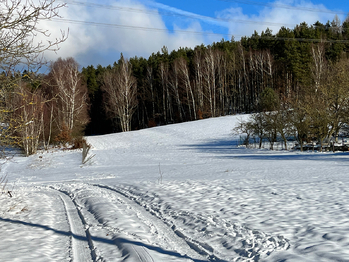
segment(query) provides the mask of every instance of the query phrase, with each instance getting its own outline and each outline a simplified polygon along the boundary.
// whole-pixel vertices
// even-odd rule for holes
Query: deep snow
[[[9,178],[7,190],[12,190],[12,199],[5,194],[0,195],[0,261],[327,261],[349,261],[349,169],[347,153],[323,153],[258,150],[238,147],[238,138],[232,135],[232,130],[240,119],[248,116],[227,116],[130,132],[87,138],[93,147],[91,154],[96,154],[87,164],[81,165],[81,151],[66,151],[52,150],[26,158],[17,156],[2,165],[1,175]]]

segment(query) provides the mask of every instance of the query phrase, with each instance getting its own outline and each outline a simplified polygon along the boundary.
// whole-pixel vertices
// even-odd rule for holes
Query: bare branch
[[[67,34],[61,30],[61,37],[54,39],[50,39],[50,32],[41,28],[40,27],[40,22],[49,20],[59,16],[57,11],[66,5],[64,4],[56,4],[54,0],[45,0],[37,2],[32,0],[2,0],[0,3],[0,70],[7,72],[12,69],[21,64],[28,66],[28,68],[32,69],[41,65],[43,61],[42,57],[42,53],[47,50],[54,51],[58,51],[58,45],[67,39]],[[38,36],[43,36],[47,40],[37,42]]]

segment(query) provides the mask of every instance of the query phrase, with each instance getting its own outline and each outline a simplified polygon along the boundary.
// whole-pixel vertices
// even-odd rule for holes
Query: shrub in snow
[[[82,141],[82,164],[85,164],[92,159],[95,155],[92,155],[88,156],[90,149],[91,149],[91,145],[87,143],[87,142],[84,138]]]

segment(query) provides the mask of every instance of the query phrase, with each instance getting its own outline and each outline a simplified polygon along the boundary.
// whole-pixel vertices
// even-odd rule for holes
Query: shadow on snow
[[[100,242],[111,245],[118,246],[121,244],[125,243],[144,247],[150,250],[156,251],[156,252],[167,255],[180,258],[185,258],[190,259],[195,262],[207,262],[207,260],[199,260],[191,258],[186,255],[182,255],[179,253],[173,251],[165,250],[159,247],[153,246],[140,242],[117,237],[114,237],[111,241],[111,239],[97,237],[91,236],[91,240],[95,242]],[[6,222],[14,224],[20,224],[26,226],[52,231],[57,234],[65,236],[72,237],[75,239],[88,242],[87,236],[83,236],[74,234],[70,231],[64,231],[55,229],[44,225],[31,223],[18,220],[7,219],[0,217],[0,222]]]
[[[219,140],[214,140],[197,144],[181,145],[182,149],[187,150],[195,150],[200,153],[210,154],[214,157],[227,159],[228,158],[235,159],[258,160],[287,160],[298,161],[302,160],[325,161],[332,161],[336,162],[341,161],[348,161],[349,156],[348,152],[331,152],[295,151],[260,149],[251,149],[243,147],[238,147],[238,140],[226,139]]]

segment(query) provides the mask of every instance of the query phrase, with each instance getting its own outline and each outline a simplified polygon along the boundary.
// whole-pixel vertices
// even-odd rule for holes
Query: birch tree
[[[177,61],[180,73],[180,76],[182,80],[183,85],[184,84],[187,95],[189,111],[190,117],[193,114],[195,120],[197,119],[196,114],[196,100],[195,98],[193,89],[190,78],[190,74],[188,66],[188,64],[185,58],[181,57]],[[192,110],[191,108],[192,105]]]
[[[26,87],[22,81],[22,73],[25,69],[28,72],[36,72],[45,62],[43,58],[43,52],[48,51],[54,51],[58,50],[58,45],[66,40],[67,36],[63,31],[59,32],[60,36],[57,38],[50,37],[52,32],[40,28],[40,24],[58,16],[58,12],[66,4],[58,3],[54,0],[44,0],[40,1],[30,0],[7,0],[5,1],[0,1],[0,69],[1,73],[0,82],[1,87],[0,96],[0,109],[1,129],[0,144],[2,147],[11,146],[15,144],[20,144],[26,148],[26,155],[34,153],[38,143],[37,139],[40,135],[34,135],[34,129],[39,125],[26,125],[23,130],[23,123],[32,123],[34,114],[36,120],[40,119],[40,96],[32,92],[32,90],[18,90]],[[22,132],[33,135],[23,136],[24,140],[21,141],[18,134]],[[26,140],[31,137],[36,139]],[[13,102],[19,100],[17,104]]]
[[[182,103],[180,97],[180,87],[179,83],[180,77],[180,73],[178,60],[175,60],[172,65],[172,68],[169,79],[169,84],[174,95],[178,110],[179,121],[181,122],[183,121],[182,108]]]
[[[153,67],[150,65],[148,65],[146,69],[146,80],[151,94],[152,112],[152,119],[156,120],[155,119],[155,97],[154,86],[154,82]]]
[[[208,48],[204,54],[204,75],[205,90],[206,88],[205,94],[207,98],[209,103],[210,113],[211,117],[215,117],[216,115],[216,61],[214,49],[213,51],[212,48]]]
[[[57,114],[57,124],[60,131],[66,126],[70,132],[80,131],[79,129],[88,123],[88,119],[87,115],[88,105],[87,103],[88,95],[87,87],[83,83],[81,74],[79,71],[78,63],[72,58],[63,59],[59,58],[58,60],[51,64],[51,70],[50,74],[52,78],[52,83],[57,92],[57,102],[58,106],[56,114]]]
[[[203,65],[202,50],[198,49],[195,50],[193,61],[194,65],[195,76],[194,79],[194,91],[197,95],[198,99],[198,110],[200,111],[201,115],[199,113],[198,116],[200,118],[202,118],[202,112],[203,114],[204,108],[204,100],[203,81],[204,81],[203,74]]]
[[[130,62],[122,56],[120,60],[119,65],[104,73],[103,78],[103,87],[102,87],[106,94],[106,100],[107,102],[106,107],[108,112],[114,117],[120,120],[121,128],[123,132],[131,130],[131,123],[132,117],[136,109],[137,105],[137,82],[136,78],[132,74],[132,67]]]
[[[327,62],[326,62],[324,45],[321,43],[322,44],[312,45],[311,51],[313,60],[311,70],[315,86],[315,92],[317,92],[320,87],[321,84],[323,84],[322,82],[326,68]]]
[[[12,101],[12,108],[15,117],[11,118],[10,125],[15,127],[18,140],[18,144],[23,150],[26,156],[28,156],[36,153],[39,146],[39,144],[44,128],[44,114],[45,100],[41,94],[40,89],[32,90],[27,84],[22,81],[21,80],[15,89],[14,97]]]

